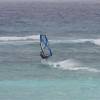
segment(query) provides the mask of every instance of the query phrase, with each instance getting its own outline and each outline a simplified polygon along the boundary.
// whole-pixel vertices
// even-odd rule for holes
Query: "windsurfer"
[[[48,44],[48,40],[46,35],[40,35],[40,46],[41,48],[40,55],[42,59],[48,59],[51,55],[52,57],[52,53],[50,48]]]
[[[44,54],[41,50],[40,55],[42,59],[47,59],[49,56],[50,55]]]

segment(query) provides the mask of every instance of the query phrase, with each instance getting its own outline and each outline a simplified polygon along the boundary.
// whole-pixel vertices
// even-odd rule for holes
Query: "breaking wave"
[[[35,42],[39,42],[39,35],[31,35],[29,36],[23,36],[21,37],[15,36],[1,37],[0,38],[0,42],[11,42],[20,41],[29,42],[29,41],[34,43]],[[100,47],[100,39],[64,39],[58,40],[60,39],[56,40],[58,39],[54,40],[49,40],[50,42],[50,44],[54,44],[63,43],[84,43],[88,42],[92,43],[96,45],[99,45]]]
[[[25,36],[21,37],[15,36],[4,37],[0,37],[0,41],[20,41],[23,40],[21,41],[25,40],[23,41],[28,40],[39,40],[39,35],[32,35],[30,36]]]
[[[100,70],[94,68],[86,67],[80,67],[83,65],[81,63],[73,59],[70,59],[66,60],[57,62],[53,62],[42,60],[41,63],[44,64],[51,66],[55,67],[53,68],[58,68],[64,70],[71,70],[75,71],[80,70],[92,72],[100,72]]]
[[[74,39],[72,40],[50,40],[51,43],[84,43],[88,42],[92,43],[96,45],[100,45],[100,39]]]

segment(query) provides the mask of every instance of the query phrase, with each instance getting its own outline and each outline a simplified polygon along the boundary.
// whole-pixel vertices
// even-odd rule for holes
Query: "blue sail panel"
[[[50,48],[48,48],[50,53],[50,56],[52,56],[52,52]]]

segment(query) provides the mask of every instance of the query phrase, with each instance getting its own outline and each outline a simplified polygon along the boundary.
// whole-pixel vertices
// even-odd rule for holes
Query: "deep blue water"
[[[58,3],[32,2],[28,3],[28,2],[13,3],[9,2],[10,3],[0,3],[0,100],[40,100],[99,100],[100,98],[100,77],[99,79],[100,73],[100,4],[98,3],[74,2]],[[51,48],[53,52],[53,56],[49,59],[45,61],[40,58],[39,35],[46,33],[48,37]]]

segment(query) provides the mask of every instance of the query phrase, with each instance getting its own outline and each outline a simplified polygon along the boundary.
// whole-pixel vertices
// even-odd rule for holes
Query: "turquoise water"
[[[85,99],[92,100],[96,100],[100,98],[99,92],[100,90],[99,84],[100,80],[98,79],[93,80],[91,79],[85,80],[87,79],[68,79],[66,80],[35,80],[31,81],[29,80],[25,81],[27,80],[19,81],[4,81],[0,82],[0,91],[2,91],[2,93],[0,93],[0,98],[4,100],[14,99],[15,100],[19,100],[17,99],[22,100],[22,99],[26,100],[28,99],[30,100],[34,99],[38,100],[42,99],[40,100],[58,100],[56,99],[60,100],[65,99],[63,100],[67,99],[70,100],[68,99],[75,100],[81,100],[79,99],[83,100]]]
[[[27,3],[29,2],[20,3],[1,3],[0,10],[0,100],[52,100],[85,100],[83,99],[90,100],[96,100],[100,99],[100,85],[99,87],[100,81],[100,77],[99,79],[100,73],[100,4],[96,3],[78,3],[74,2],[66,3],[51,3],[37,2]],[[45,31],[49,39],[50,46],[53,52],[53,56],[46,61],[41,59],[40,57],[39,34],[44,33]]]

